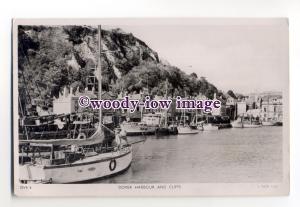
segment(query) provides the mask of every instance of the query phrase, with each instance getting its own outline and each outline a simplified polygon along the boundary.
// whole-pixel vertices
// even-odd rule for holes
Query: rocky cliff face
[[[83,90],[86,86],[87,77],[92,74],[97,62],[98,49],[97,38],[97,28],[86,26],[59,26],[55,27],[35,26],[20,26],[18,32],[19,89],[21,101],[25,104],[25,100],[29,97],[46,101],[46,105],[51,104],[51,98],[58,95],[64,86],[76,88]],[[210,97],[217,91],[216,87],[204,80],[199,80],[195,74],[187,75],[179,69],[160,60],[158,54],[150,48],[141,40],[135,37],[131,33],[127,33],[119,29],[114,29],[110,30],[102,30],[102,63],[101,61],[103,78],[102,82],[104,90],[113,90],[117,92],[121,90],[126,90],[139,92],[142,88],[147,87],[157,93],[162,92],[163,83],[167,77],[171,85],[172,93],[182,93],[186,91],[191,95],[201,92]]]
[[[109,71],[110,79],[116,79],[120,78],[131,70],[135,66],[139,65],[142,61],[159,62],[159,59],[157,53],[151,49],[142,41],[136,38],[130,33],[126,33],[119,29],[115,29],[111,30],[102,30],[102,40],[101,44],[103,53],[102,54],[103,59],[102,65],[103,71]],[[86,28],[82,35],[82,27],[65,27],[64,30],[68,36],[67,39],[73,43],[74,47],[73,55],[75,56],[76,61],[80,63],[81,68],[84,68],[86,64],[89,60],[93,60],[93,62],[97,62],[98,49],[97,40],[97,30],[94,28]]]

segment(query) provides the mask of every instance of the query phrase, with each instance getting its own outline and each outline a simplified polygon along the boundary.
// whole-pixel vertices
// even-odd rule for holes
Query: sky
[[[286,85],[288,78],[288,28],[279,24],[228,24],[224,25],[220,24],[188,25],[173,25],[124,25],[120,26],[121,29],[132,34],[145,42],[151,48],[157,52],[160,57],[189,74],[195,72],[199,77],[203,76],[220,90],[225,91],[231,90],[241,93],[246,93],[270,91],[281,91]]]

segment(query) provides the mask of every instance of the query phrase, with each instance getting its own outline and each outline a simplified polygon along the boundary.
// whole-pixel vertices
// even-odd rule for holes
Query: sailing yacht
[[[168,119],[168,111],[169,110],[165,109],[161,116],[162,117],[160,121],[159,126],[156,130],[156,135],[173,135],[178,134],[177,127],[174,123],[171,123],[169,126]],[[165,92],[164,99],[167,100],[168,98],[168,79],[166,79],[165,84]]]
[[[211,123],[205,123],[207,124],[203,124],[202,128],[203,126],[203,131],[212,131],[219,130],[219,127],[215,125],[214,125]]]
[[[199,130],[191,128],[190,126],[186,124],[185,108],[184,110],[183,108],[183,116],[182,114],[181,119],[183,119],[183,123],[178,126],[177,128],[178,134],[198,134],[199,132]]]
[[[103,130],[105,127],[102,123],[102,111],[100,107],[99,112],[99,122],[96,131],[89,137],[85,137],[78,139],[70,139],[66,138],[58,139],[36,140],[20,140],[20,144],[27,147],[21,147],[19,160],[20,164],[19,171],[19,178],[21,183],[73,183],[102,178],[116,174],[126,170],[130,167],[132,160],[132,147],[118,132],[114,134],[114,140],[107,139]],[[101,93],[102,89],[101,84],[101,62],[100,58],[101,50],[101,26],[98,26],[98,45],[99,49],[98,62],[98,84],[99,82],[98,98],[101,99]],[[26,159],[25,160],[24,154],[29,154],[28,148],[35,149],[30,153],[33,155]]]
[[[179,134],[197,134],[200,132],[197,130],[193,129],[188,126],[184,125],[180,125],[177,127],[178,133]]]
[[[202,125],[203,131],[212,131],[219,130],[219,127],[213,123],[214,117],[208,116],[206,116],[206,122],[202,122]]]

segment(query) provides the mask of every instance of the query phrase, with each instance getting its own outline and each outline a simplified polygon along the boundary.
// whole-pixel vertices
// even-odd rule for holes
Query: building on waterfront
[[[237,109],[237,115],[240,116],[244,115],[256,117],[260,118],[260,120],[264,121],[271,120],[279,122],[282,122],[282,97],[281,93],[277,92],[265,92],[263,93],[253,93],[249,95],[245,96],[246,97],[242,100],[241,100],[236,103]]]
[[[282,122],[283,116],[283,110],[282,95],[267,95],[263,97],[262,96],[261,111],[261,119],[265,121],[270,120],[276,121],[278,122]]]
[[[211,114],[215,116],[224,116],[228,115],[226,113],[226,105],[223,104],[222,103],[220,108],[215,108],[213,109]],[[217,95],[215,92],[213,100],[215,101],[218,100],[222,102],[219,97],[217,99]]]
[[[235,97],[233,97],[227,93],[226,95],[225,93],[226,102],[225,107],[226,112],[225,112],[227,116],[229,116],[230,119],[233,120],[236,118],[237,114],[237,105],[238,99]]]
[[[242,101],[237,102],[236,106],[237,104],[237,116],[241,116],[245,114],[247,110],[247,106],[245,101],[242,100]]]
[[[64,86],[63,93],[58,95],[60,96],[57,98],[54,97],[53,104],[53,113],[56,114],[68,114],[73,113],[82,112],[84,108],[79,107],[78,102],[79,97],[82,96],[87,96],[92,99],[97,98],[97,97],[94,92],[94,89],[91,90],[91,91],[86,88],[84,93],[82,93],[77,90],[73,93],[73,89],[72,86],[69,90],[65,87]]]
[[[235,98],[227,94],[225,95],[226,97],[226,106],[235,106],[238,100]]]

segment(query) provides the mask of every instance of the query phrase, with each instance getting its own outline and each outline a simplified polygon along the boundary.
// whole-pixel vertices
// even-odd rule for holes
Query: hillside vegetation
[[[55,26],[51,27],[39,26],[19,26],[18,31],[18,57],[19,79],[19,93],[22,104],[28,104],[28,98],[42,100],[48,105],[51,105],[53,97],[57,97],[64,87],[82,90],[86,87],[86,80],[87,76],[93,73],[92,69],[97,62],[98,47],[97,40],[97,28],[85,26]],[[126,33],[120,29],[113,29],[111,30],[101,30],[103,52],[101,60],[103,80],[102,81],[103,90],[109,90],[119,94],[120,91],[139,92],[144,88],[148,88],[151,94],[163,95],[165,92],[165,82],[168,78],[169,95],[185,95],[194,96],[201,93],[212,99],[214,93],[218,93],[218,89],[204,78],[198,78],[195,73],[187,74],[182,71],[178,68],[160,60],[159,56],[156,52],[149,48],[145,42],[135,37],[130,33]]]

